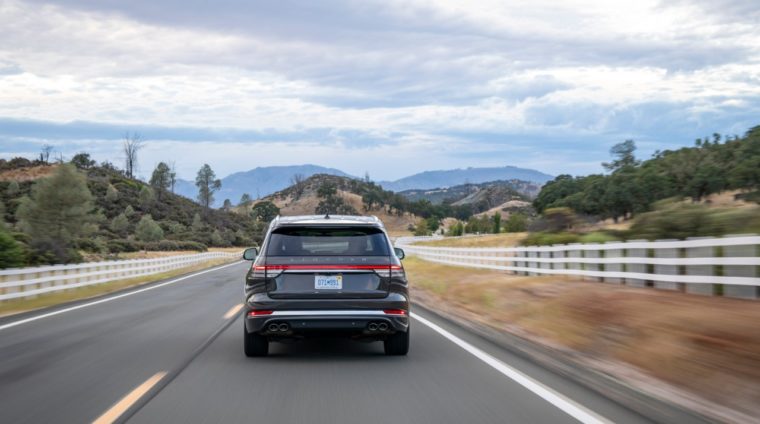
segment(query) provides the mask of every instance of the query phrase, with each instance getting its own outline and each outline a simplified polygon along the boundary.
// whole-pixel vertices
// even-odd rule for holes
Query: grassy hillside
[[[70,221],[82,220],[76,232],[67,229],[54,242],[34,232],[34,220],[25,223],[20,217],[24,202],[33,203],[34,187],[42,181],[56,178],[62,165],[74,169],[73,165],[50,164],[18,158],[10,161],[0,160],[0,201],[2,205],[3,233],[10,233],[20,245],[24,257],[23,264],[80,260],[82,253],[114,254],[145,249],[154,250],[205,250],[210,246],[247,246],[254,242],[256,223],[251,217],[221,210],[206,209],[191,200],[167,191],[155,190],[142,181],[128,178],[111,166],[89,166],[85,169],[76,169],[74,174],[84,177],[83,195],[90,200],[87,204],[90,209],[83,215]],[[64,214],[60,219],[67,221]]]

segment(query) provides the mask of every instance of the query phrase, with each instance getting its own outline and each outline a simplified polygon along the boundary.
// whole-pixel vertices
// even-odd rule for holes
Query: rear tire
[[[409,350],[410,336],[410,330],[408,327],[406,332],[397,332],[388,337],[384,342],[385,355],[400,356],[407,355]]]
[[[266,337],[260,335],[256,333],[248,333],[244,326],[244,352],[247,357],[258,357],[267,356],[269,346],[269,342]]]

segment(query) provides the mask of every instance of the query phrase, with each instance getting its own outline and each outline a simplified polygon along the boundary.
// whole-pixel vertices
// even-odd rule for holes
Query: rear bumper
[[[378,336],[407,331],[409,324],[408,315],[385,314],[385,310],[398,309],[409,312],[409,301],[405,293],[390,292],[385,298],[349,299],[345,298],[325,299],[273,299],[265,293],[255,293],[246,300],[244,317],[246,331],[271,336],[293,336],[324,333],[342,333],[357,336]],[[372,324],[386,323],[388,329],[382,332],[371,331],[367,328]],[[289,330],[275,332],[267,330],[270,324],[286,324]],[[249,316],[250,311],[272,311],[270,315]]]
[[[285,337],[314,335],[326,333],[340,333],[355,336],[372,336],[379,337],[397,332],[404,332],[408,330],[409,324],[409,319],[407,315],[393,314],[387,314],[380,310],[285,310],[283,311],[273,311],[272,315],[256,316],[245,316],[245,328],[250,333],[257,333],[274,337]],[[286,326],[284,331],[282,324]],[[279,328],[275,330],[271,330],[275,327]]]

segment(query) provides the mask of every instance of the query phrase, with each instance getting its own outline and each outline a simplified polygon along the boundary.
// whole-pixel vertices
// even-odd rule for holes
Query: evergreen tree
[[[25,263],[25,254],[23,249],[20,245],[6,230],[3,225],[0,225],[0,269],[19,267],[23,266]]]
[[[132,206],[131,205],[127,205],[123,213],[128,218],[132,218],[130,217],[134,216],[135,212]]]
[[[119,234],[120,236],[124,236],[128,229],[129,225],[129,221],[127,217],[123,212],[114,218],[111,223],[111,230],[115,233]]]
[[[214,196],[213,194],[221,188],[221,181],[217,179],[215,173],[208,164],[204,164],[198,172],[196,179],[196,185],[199,190],[198,199],[201,205],[202,205],[206,208],[210,208],[214,201]]]
[[[112,203],[117,201],[119,196],[119,192],[118,191],[113,185],[109,184],[107,189],[105,198],[107,202]]]
[[[169,190],[172,184],[171,179],[172,179],[171,174],[172,172],[169,166],[165,162],[160,162],[156,167],[153,172],[149,183],[157,193],[158,198],[159,202],[162,198],[163,193]]]
[[[138,240],[148,242],[159,241],[163,239],[164,235],[163,231],[159,225],[153,220],[151,215],[144,215],[138,223],[135,229],[135,235]]]
[[[23,230],[30,236],[32,247],[52,260],[67,262],[77,258],[77,254],[71,251],[73,240],[84,235],[91,220],[90,212],[93,208],[92,199],[85,177],[78,172],[74,166],[66,164],[57,167],[50,177],[42,179],[34,184],[30,197],[24,198],[18,208],[17,215]]]
[[[139,195],[139,200],[140,206],[143,211],[149,211],[153,205],[154,199],[154,194],[152,189],[147,186],[142,186]]]
[[[250,195],[251,194],[245,193],[241,196],[241,198],[238,205],[245,205],[251,202],[252,200],[252,199]]]
[[[203,230],[204,226],[203,222],[199,214],[195,212],[191,226],[192,230],[196,233],[198,233]]]

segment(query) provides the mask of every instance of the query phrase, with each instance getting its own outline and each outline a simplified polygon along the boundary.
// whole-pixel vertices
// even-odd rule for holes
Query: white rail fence
[[[0,270],[0,301],[12,299],[33,297],[41,294],[87,286],[125,279],[156,274],[172,270],[183,268],[218,259],[231,259],[235,257],[240,257],[242,253],[216,252],[207,252],[196,254],[164,257],[152,259],[124,260],[98,262],[67,265],[58,265]]]
[[[396,240],[396,246],[403,248],[408,255],[415,255],[426,260],[450,265],[497,270],[523,275],[556,275],[575,276],[588,280],[639,287],[649,286],[661,289],[684,291],[690,293],[756,299],[760,296],[760,235],[742,235],[717,238],[692,238],[685,240],[674,240],[611,242],[599,244],[577,244],[499,248],[460,248],[416,245],[411,243],[428,240],[432,238],[403,237]]]

